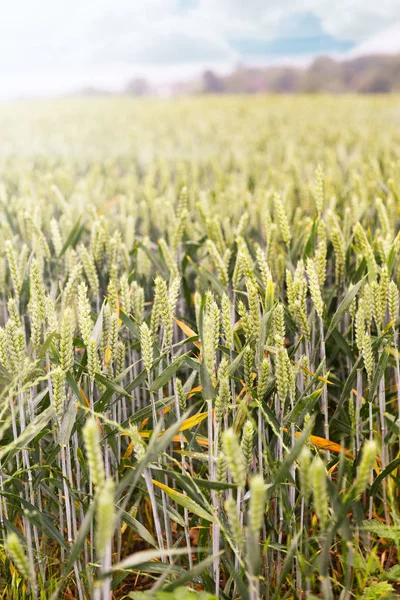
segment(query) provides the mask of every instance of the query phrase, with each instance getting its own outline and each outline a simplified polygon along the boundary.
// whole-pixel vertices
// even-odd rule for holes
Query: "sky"
[[[159,82],[188,77],[208,67],[224,71],[239,63],[266,64],[285,62],[304,63],[316,54],[349,55],[378,35],[387,28],[400,23],[400,0],[260,0],[14,0],[10,2],[0,0],[0,98],[63,93],[88,85],[120,89],[131,77],[146,75],[149,79]]]

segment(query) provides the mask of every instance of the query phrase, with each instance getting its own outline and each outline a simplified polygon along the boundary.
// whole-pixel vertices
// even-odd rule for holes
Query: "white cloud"
[[[154,39],[147,39],[140,47],[136,47],[130,54],[130,58],[133,58],[135,62],[157,64],[197,63],[222,61],[231,61],[237,59],[237,55],[223,39],[205,34],[200,35],[195,32],[170,31],[162,33]]]
[[[327,33],[344,39],[361,40],[400,19],[400,0],[335,0],[301,0],[246,0],[202,0],[195,12],[203,18],[207,15],[212,15],[211,20],[225,35],[238,35],[242,37],[252,35],[264,39],[271,39],[279,36],[279,25],[282,19],[295,12],[312,12],[320,18],[322,27]]]
[[[346,39],[350,39],[361,41],[380,30],[390,25],[395,21],[400,19],[400,0],[336,0],[335,4],[327,1],[319,2],[314,2],[315,6],[315,13],[321,18],[321,22],[325,30],[331,34]]]
[[[400,23],[397,23],[386,29],[377,33],[361,43],[350,52],[350,56],[353,57],[361,56],[371,54],[394,54],[400,52]]]

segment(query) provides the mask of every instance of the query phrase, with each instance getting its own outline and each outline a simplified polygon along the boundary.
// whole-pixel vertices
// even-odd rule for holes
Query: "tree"
[[[224,90],[223,82],[221,78],[216,75],[212,70],[206,70],[203,74],[203,91],[206,93],[211,93],[215,94],[222,93]]]
[[[151,86],[148,81],[144,78],[134,78],[126,85],[125,91],[127,94],[140,97],[152,95],[153,91]]]

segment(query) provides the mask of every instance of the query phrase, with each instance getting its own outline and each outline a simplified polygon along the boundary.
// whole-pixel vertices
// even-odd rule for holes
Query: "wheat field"
[[[399,351],[400,100],[396,97],[247,97],[160,99],[67,99],[0,105],[0,597],[6,599],[201,599],[394,599],[399,588],[400,504],[400,370]]]

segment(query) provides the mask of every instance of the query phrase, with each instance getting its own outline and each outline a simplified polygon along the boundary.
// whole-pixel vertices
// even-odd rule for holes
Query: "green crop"
[[[351,598],[392,597],[399,574],[396,566],[400,543],[399,476],[400,424],[399,298],[400,114],[397,98],[311,97],[203,98],[167,100],[75,99],[0,106],[0,196],[0,598],[68,598],[87,599],[217,597],[250,600],[281,598]]]

